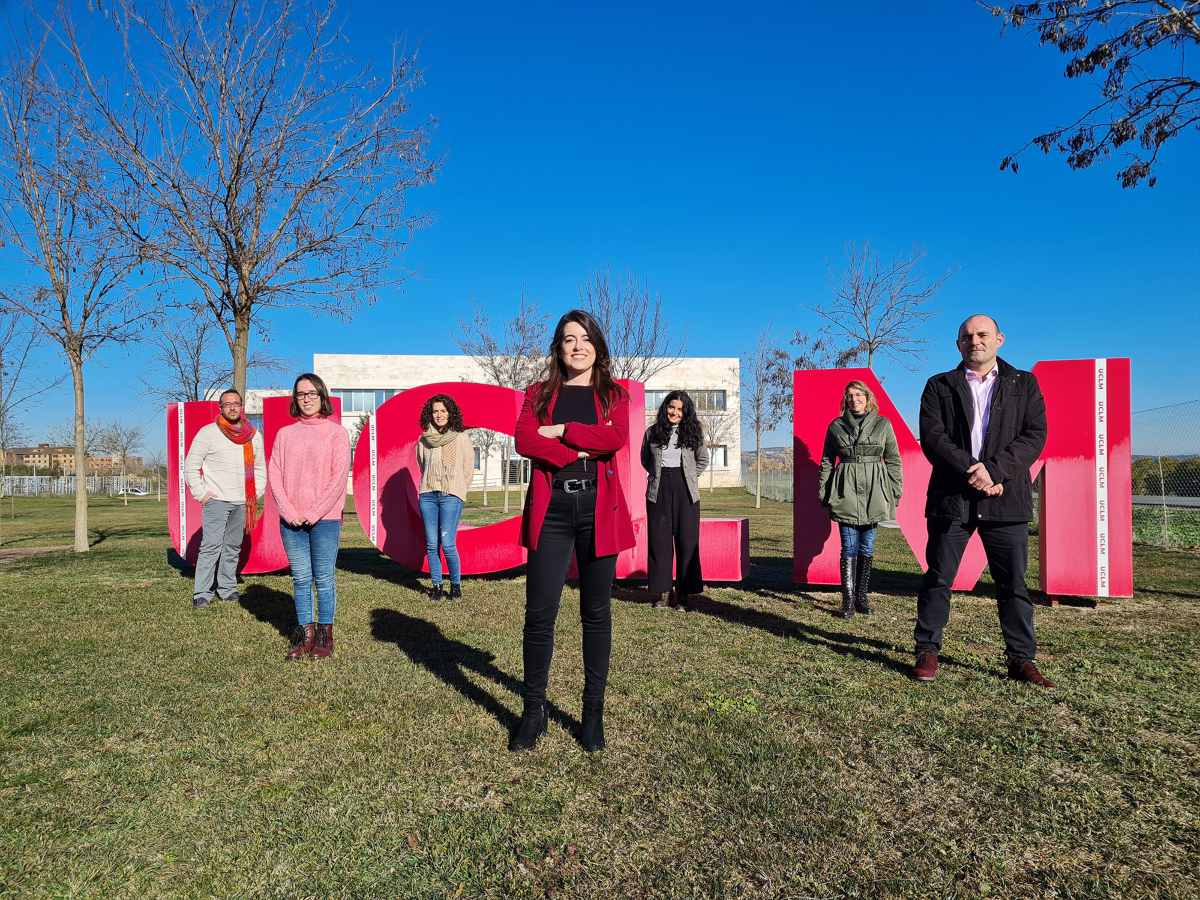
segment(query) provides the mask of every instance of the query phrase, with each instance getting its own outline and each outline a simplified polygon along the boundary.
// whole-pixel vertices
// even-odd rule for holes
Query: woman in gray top
[[[854,379],[845,386],[840,415],[829,424],[824,445],[819,478],[819,498],[839,527],[841,542],[841,560],[842,618],[851,618],[856,611],[871,614],[868,594],[876,526],[881,521],[893,519],[901,495],[903,479],[902,463],[891,422],[879,414],[877,400],[865,383]]]
[[[641,462],[648,473],[647,500],[649,575],[648,590],[655,596],[653,607],[667,606],[690,611],[689,596],[700,593],[703,589],[699,550],[699,476],[709,465],[709,457],[693,402],[686,392],[677,390],[669,393],[659,408],[655,421],[645,432],[641,450]],[[676,575],[672,589],[673,556]],[[663,601],[669,590],[670,598]]]

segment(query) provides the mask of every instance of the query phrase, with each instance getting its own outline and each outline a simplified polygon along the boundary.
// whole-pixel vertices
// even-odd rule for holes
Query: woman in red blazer
[[[604,748],[603,705],[611,648],[611,593],[618,552],[634,545],[633,529],[613,455],[628,443],[629,396],[612,378],[607,344],[598,323],[587,312],[573,309],[559,320],[550,347],[547,380],[529,386],[515,432],[516,452],[532,460],[531,482],[522,518],[522,544],[529,549],[523,646],[524,680],[524,712],[508,746],[514,751],[531,750],[546,727],[546,692],[553,647],[553,632],[572,552],[578,563],[585,681],[580,742],[589,753]]]

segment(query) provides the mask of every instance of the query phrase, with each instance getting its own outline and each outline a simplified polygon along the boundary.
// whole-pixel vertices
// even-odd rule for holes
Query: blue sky
[[[346,323],[305,313],[273,317],[269,352],[305,369],[314,353],[454,353],[457,324],[477,302],[499,319],[513,308],[522,291],[553,315],[576,304],[579,284],[597,269],[637,273],[660,295],[691,355],[741,355],[769,325],[782,341],[794,330],[817,327],[809,306],[828,298],[848,241],[869,241],[887,256],[919,245],[928,251],[927,272],[955,271],[932,303],[928,350],[912,371],[886,358],[875,367],[904,414],[911,421],[925,377],[955,364],[954,329],[972,311],[991,311],[1007,333],[1006,359],[1023,367],[1053,357],[1132,356],[1134,410],[1200,397],[1188,350],[1197,325],[1197,135],[1188,135],[1169,147],[1154,190],[1122,191],[1110,166],[1072,173],[1058,157],[1026,156],[1019,176],[998,172],[998,160],[1040,131],[1067,121],[1094,97],[1094,87],[1062,79],[1063,58],[1025,32],[1001,33],[998,21],[971,2],[857,3],[853,18],[829,4],[574,8],[558,4],[417,4],[404,9],[358,1],[341,7],[356,58],[385,61],[392,37],[418,51],[427,84],[413,97],[415,115],[437,116],[433,152],[445,162],[436,184],[411,194],[412,207],[432,217],[396,265],[411,273],[404,285]],[[90,365],[89,415],[95,420],[125,414],[140,402],[144,353],[133,347],[104,350]],[[70,418],[70,391],[64,386],[28,415],[32,435]],[[161,413],[147,407],[141,417],[160,446]]]

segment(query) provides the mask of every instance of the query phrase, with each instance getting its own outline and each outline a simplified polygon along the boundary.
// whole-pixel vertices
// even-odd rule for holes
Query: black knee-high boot
[[[852,557],[842,557],[841,562],[841,576],[842,606],[839,613],[842,618],[849,619],[854,615],[855,607],[855,578],[857,562],[860,557],[854,556]]]
[[[869,587],[873,561],[873,557],[869,555],[859,555],[855,576],[855,600],[854,604],[856,611],[869,616],[872,612],[869,599]]]

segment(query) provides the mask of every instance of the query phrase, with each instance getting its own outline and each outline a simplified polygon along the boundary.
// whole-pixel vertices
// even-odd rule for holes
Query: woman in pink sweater
[[[280,534],[291,567],[298,624],[285,659],[326,658],[334,653],[333,622],[336,606],[335,570],[350,458],[349,434],[339,423],[329,418],[333,411],[326,384],[316,374],[304,373],[295,380],[290,412],[298,421],[279,430],[268,465],[268,485],[280,512]],[[317,596],[317,621],[314,628],[312,588],[315,581]]]

